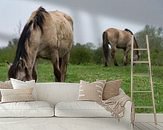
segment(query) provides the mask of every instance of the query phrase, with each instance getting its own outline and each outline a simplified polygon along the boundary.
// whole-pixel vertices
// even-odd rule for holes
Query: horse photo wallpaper
[[[157,113],[163,113],[163,30],[163,0],[76,0],[11,0],[0,0],[0,14],[1,18],[0,23],[0,82],[4,82],[8,81],[12,78],[23,81],[35,80],[36,83],[45,82],[55,82],[78,83],[82,80],[85,80],[91,82],[98,80],[122,80],[121,87],[129,97],[131,94],[131,59],[136,62],[149,60],[148,53],[143,52],[140,48],[146,48],[147,37],[148,35],[149,41],[150,58],[152,75],[152,82],[154,90],[154,99]],[[135,78],[134,84],[136,84],[139,90],[148,90],[151,83],[151,79],[147,78]],[[150,95],[136,95],[135,99],[135,103],[142,105],[151,103]],[[149,66],[142,64],[133,64],[134,69],[133,72],[149,73]],[[136,113],[151,113],[151,110],[141,109],[137,109]],[[131,44],[133,44],[134,51],[132,56],[131,54]]]

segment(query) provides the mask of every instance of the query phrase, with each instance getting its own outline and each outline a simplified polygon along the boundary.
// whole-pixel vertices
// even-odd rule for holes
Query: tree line
[[[142,31],[136,33],[135,35],[139,45],[141,48],[145,47],[145,36],[148,35],[149,37],[149,43],[151,56],[152,64],[155,65],[163,65],[163,28],[161,27],[157,27],[146,25]],[[103,56],[102,44],[101,42],[99,47],[95,47],[93,43],[85,43],[87,44],[76,43],[73,47],[71,51],[70,59],[70,63],[73,64],[86,64],[90,63],[97,64],[103,64],[104,57]],[[16,51],[18,40],[19,39],[15,38],[10,41],[9,42],[7,47],[3,48],[0,49],[0,63],[3,63],[8,61],[11,62],[13,61]],[[116,56],[117,59],[123,59],[121,58],[120,58],[123,54],[122,55],[120,51]],[[145,58],[146,58],[146,55],[142,53],[141,52],[141,56]],[[121,62],[120,60],[119,62]]]

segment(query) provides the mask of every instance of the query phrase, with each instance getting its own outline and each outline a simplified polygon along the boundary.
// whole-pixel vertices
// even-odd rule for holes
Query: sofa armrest
[[[132,129],[132,125],[131,120],[132,122],[131,116],[132,118],[131,114],[132,116],[132,102],[131,101],[127,101],[125,105],[124,117],[121,118],[119,124],[123,125],[124,127],[124,124],[127,130],[129,128]]]
[[[131,101],[127,101],[125,105],[124,118],[127,122],[131,122],[131,114],[132,106],[132,102]]]
[[[126,130],[130,128],[131,129],[132,129],[131,116],[132,111],[131,113],[132,107],[132,102],[131,101],[127,101],[125,105],[124,117],[121,118],[119,122],[119,125],[123,125],[121,126],[126,127]]]

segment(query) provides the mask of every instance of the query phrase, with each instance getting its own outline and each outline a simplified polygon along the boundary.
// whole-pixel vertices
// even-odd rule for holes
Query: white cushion
[[[60,102],[56,104],[55,109],[55,116],[60,117],[112,117],[110,112],[106,110],[105,109],[105,108],[101,106],[97,103],[92,101],[74,101],[70,102]]]
[[[33,89],[33,90],[32,94],[35,100],[37,100],[37,98],[36,85],[35,80],[25,81],[21,81],[16,79],[10,78],[12,86],[13,86],[13,89],[21,89],[29,87],[32,87]]]
[[[49,117],[54,116],[54,112],[53,108],[48,102],[44,101],[35,101],[31,102],[21,102],[5,103],[1,103],[0,106],[0,117]]]

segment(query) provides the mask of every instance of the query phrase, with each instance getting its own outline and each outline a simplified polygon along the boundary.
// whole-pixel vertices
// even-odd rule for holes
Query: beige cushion
[[[12,81],[6,81],[4,82],[0,82],[0,89],[12,89],[13,88],[11,82]],[[0,102],[1,100],[1,91],[0,93]]]
[[[81,80],[80,83],[79,91],[79,95],[78,99],[81,100],[96,101],[101,101],[102,99],[102,94],[105,83],[106,82],[101,81],[97,81],[95,82],[89,83],[85,81]]]
[[[31,88],[32,86],[33,90],[32,94],[35,100],[37,100],[37,98],[36,85],[35,80],[25,81],[21,81],[16,79],[10,78],[11,82],[12,85],[14,89],[22,89]]]
[[[121,80],[115,80],[111,81],[107,81],[104,88],[103,93],[103,97],[102,95],[103,100],[106,100],[114,96],[115,96],[119,95],[119,89],[121,85]]]
[[[32,95],[33,88],[27,88],[25,89],[1,89],[1,93],[2,97],[1,101],[2,103],[9,102],[20,102],[29,101],[33,101],[34,99]]]

